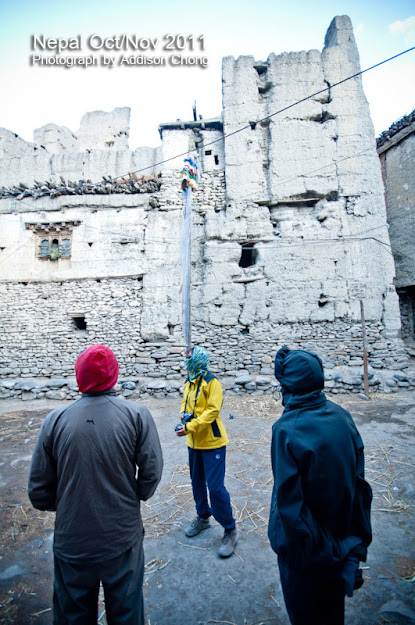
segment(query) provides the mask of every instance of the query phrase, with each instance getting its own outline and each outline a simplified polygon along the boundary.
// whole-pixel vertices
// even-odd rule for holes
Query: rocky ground
[[[288,625],[278,575],[276,558],[269,546],[266,529],[272,482],[269,453],[272,423],[281,415],[281,406],[269,395],[257,397],[246,395],[225,398],[222,414],[230,440],[227,463],[227,482],[239,529],[239,542],[235,554],[228,560],[218,560],[215,551],[222,535],[221,528],[213,521],[211,528],[191,540],[184,536],[183,528],[194,513],[184,441],[173,434],[179,407],[179,399],[150,399],[145,402],[153,414],[159,430],[164,452],[165,468],[162,482],[154,498],[142,507],[146,530],[145,547],[145,579],[146,625],[207,625],[212,622],[232,625]],[[389,395],[378,395],[368,402],[355,395],[337,395],[334,400],[351,411],[365,443],[367,475],[374,491],[373,526],[374,537],[364,571],[365,584],[346,604],[346,625],[415,625],[415,558],[414,535],[415,516],[414,457],[415,392],[408,390]],[[54,514],[37,512],[29,504],[26,487],[29,463],[37,431],[45,415],[59,402],[40,400],[33,403],[3,400],[0,404],[0,625],[48,625],[52,623],[51,603],[52,591],[52,537]],[[99,623],[105,625],[105,606],[100,602]]]

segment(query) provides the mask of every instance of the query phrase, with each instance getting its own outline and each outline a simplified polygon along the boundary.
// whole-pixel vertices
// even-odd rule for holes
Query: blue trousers
[[[229,494],[224,485],[226,453],[226,446],[217,449],[203,450],[188,448],[189,454],[189,463],[193,494],[197,513],[201,518],[207,518],[212,515],[223,526],[225,530],[232,530],[235,526],[235,521],[233,517]],[[207,488],[209,492],[210,506],[208,501]]]

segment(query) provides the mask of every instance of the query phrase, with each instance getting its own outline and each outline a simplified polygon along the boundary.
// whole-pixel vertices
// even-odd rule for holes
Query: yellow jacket
[[[194,413],[194,418],[183,425],[187,435],[186,442],[189,447],[196,449],[213,449],[225,446],[228,442],[225,428],[220,417],[220,411],[223,401],[223,397],[221,384],[217,378],[208,371],[204,376],[200,376],[191,383],[188,379],[185,384],[183,398],[181,408],[181,413]]]

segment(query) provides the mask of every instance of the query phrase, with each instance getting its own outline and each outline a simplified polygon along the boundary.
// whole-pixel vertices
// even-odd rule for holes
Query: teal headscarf
[[[192,382],[199,377],[199,375],[206,373],[208,371],[209,361],[209,353],[203,348],[197,346],[193,348],[193,352],[191,357],[185,359],[185,366],[188,372],[188,379]]]

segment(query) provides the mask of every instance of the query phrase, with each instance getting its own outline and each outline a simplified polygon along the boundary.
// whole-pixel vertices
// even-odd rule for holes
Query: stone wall
[[[208,231],[212,238],[251,242],[257,252],[255,266],[238,274],[230,262],[226,263],[226,248],[236,256],[237,246],[210,243],[211,261],[223,275],[222,287],[208,284],[212,288],[232,309],[232,318],[239,318],[239,308],[243,299],[242,318],[247,325],[256,322],[333,321],[347,317],[356,321],[359,317],[359,300],[364,299],[368,318],[384,323],[385,331],[390,337],[398,337],[400,328],[398,301],[393,282],[394,262],[390,251],[381,173],[375,147],[374,130],[360,77],[335,86],[337,82],[360,71],[359,57],[350,20],[346,15],[334,18],[328,30],[323,51],[271,54],[265,63],[251,57],[225,58],[223,62],[223,90],[227,207]]]
[[[406,116],[394,124],[377,139],[377,146],[382,168],[390,240],[396,268],[395,284],[399,293],[402,324],[402,336],[408,344],[409,353],[415,356],[415,267],[414,256],[415,222],[414,218],[415,204],[415,181],[414,177],[415,165],[415,110],[410,115]]]
[[[65,217],[82,221],[73,231],[73,259],[46,262],[34,259],[34,243],[23,251],[33,269],[15,262],[15,276],[0,282],[2,307],[0,357],[1,396],[72,398],[77,393],[72,366],[79,352],[88,345],[99,341],[113,348],[120,363],[120,392],[129,395],[179,393],[184,375],[180,314],[181,298],[180,293],[181,275],[179,243],[183,204],[177,171],[164,171],[155,206],[151,206],[145,193],[136,196],[62,197],[51,200],[49,206],[55,220],[59,204]],[[405,353],[399,339],[389,334],[382,319],[387,319],[387,294],[377,303],[375,290],[371,301],[370,281],[360,283],[343,272],[332,278],[339,290],[329,291],[327,279],[319,275],[315,300],[306,300],[310,292],[303,289],[305,266],[318,247],[305,245],[299,229],[296,247],[291,240],[297,226],[307,228],[304,209],[301,219],[293,214],[287,220],[288,246],[272,247],[272,216],[267,207],[254,213],[241,206],[240,213],[229,211],[225,198],[224,173],[219,170],[202,174],[199,188],[193,195],[192,300],[192,332],[194,344],[204,344],[211,352],[212,368],[224,380],[228,393],[270,393],[274,384],[272,362],[276,351],[281,345],[316,350],[323,358],[329,390],[362,390],[362,339],[359,298],[365,299],[372,389],[392,389],[407,381]],[[258,259],[254,266],[241,267],[242,241],[268,229],[269,239],[256,244]],[[4,214],[2,220],[16,220],[17,227],[29,219],[35,223],[40,215],[34,211]],[[340,261],[335,242],[331,258],[328,243],[323,248],[328,273]],[[82,320],[86,329],[78,329],[76,320]],[[296,311],[303,308],[301,321]],[[14,232],[9,222],[7,232]]]
[[[395,259],[396,273],[395,283],[398,288],[415,285],[415,265],[413,252],[415,236],[414,212],[415,208],[415,179],[414,175],[415,167],[415,120],[411,125],[396,135],[387,143],[382,144],[379,150],[385,185],[385,194],[389,232],[393,254]]]
[[[180,397],[185,374],[183,363],[184,344],[178,332],[166,340],[154,343],[142,340],[139,326],[142,285],[140,279],[123,279],[41,285],[9,285],[10,317],[6,319],[4,337],[7,347],[4,351],[0,371],[0,398],[21,398],[28,400],[43,398],[71,400],[79,395],[74,374],[73,364],[79,352],[92,343],[103,342],[114,350],[120,365],[120,374],[117,391],[127,397]],[[209,349],[212,369],[222,381],[226,394],[231,395],[248,393],[255,397],[275,391],[276,382],[273,373],[273,362],[276,352],[282,345],[315,351],[323,358],[327,392],[334,394],[347,392],[358,393],[363,392],[362,345],[360,324],[332,323],[281,325],[271,334],[258,328],[255,335],[244,334],[240,327],[229,328],[222,334],[202,324],[194,324],[194,340]],[[382,339],[382,325],[368,325],[369,379],[370,391],[394,392],[403,388],[415,388],[415,377],[406,370],[405,352],[402,348],[395,352],[396,343]],[[43,298],[43,308],[27,306],[23,312],[19,303],[29,297]],[[87,330],[77,330],[72,317],[80,310],[84,311]],[[115,308],[112,300],[122,298],[123,304]],[[21,332],[16,331],[16,319]],[[56,308],[57,298],[61,305]],[[31,331],[39,334],[34,337]]]
[[[415,357],[415,286],[406,287],[398,288],[397,291],[399,296],[400,306],[400,311],[402,332],[402,336],[405,342],[409,356]]]
[[[270,56],[266,64],[247,57],[224,59],[224,135],[248,124],[248,128],[224,139],[221,118],[161,125],[163,148],[128,150],[128,113],[86,115],[78,133],[46,127],[35,136],[45,144],[16,144],[17,156],[11,154],[14,138],[4,132],[4,158],[0,159],[0,280],[0,396],[72,398],[78,394],[72,368],[79,351],[98,341],[111,346],[120,362],[120,392],[126,396],[179,394],[184,375],[181,327],[181,284],[180,241],[183,207],[180,174],[183,156],[160,167],[155,164],[195,145],[202,169],[198,190],[192,194],[192,340],[209,348],[213,369],[223,381],[227,392],[260,395],[274,388],[272,360],[281,345],[315,350],[323,359],[331,392],[362,391],[363,384],[360,300],[364,305],[369,341],[370,382],[372,389],[392,390],[413,384],[401,338],[398,299],[393,283],[394,265],[390,251],[381,176],[368,109],[359,78],[333,89],[264,124],[256,121],[300,98],[358,71],[359,59],[349,18],[335,18],[328,31],[324,50]],[[41,257],[37,229],[71,229],[71,254],[57,258]],[[108,177],[127,176],[122,184],[128,185],[133,172],[148,165],[154,168],[152,184],[113,191],[113,183],[87,186]],[[68,190],[57,189],[63,178]]]

